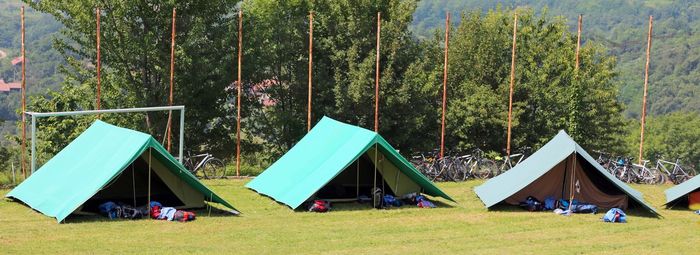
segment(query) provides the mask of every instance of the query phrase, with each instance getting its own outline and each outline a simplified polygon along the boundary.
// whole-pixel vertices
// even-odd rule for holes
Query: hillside
[[[675,1],[659,0],[646,0],[609,1],[593,0],[589,1],[527,0],[520,1],[502,0],[498,1],[448,0],[422,0],[414,14],[412,29],[420,39],[432,36],[433,30],[444,26],[445,10],[450,10],[458,23],[460,12],[485,11],[500,6],[504,8],[529,7],[552,16],[562,16],[567,19],[573,32],[576,28],[576,19],[579,14],[584,14],[583,43],[594,42],[602,44],[617,57],[622,102],[627,106],[626,115],[637,119],[641,110],[641,104],[648,19],[649,14],[654,16],[654,25],[649,84],[649,105],[651,114],[663,114],[683,110],[700,111],[700,100],[696,100],[700,92],[700,46],[700,2],[688,0]]]
[[[53,39],[62,26],[49,15],[38,12],[25,7],[26,39],[27,69],[26,74],[28,91],[29,95],[43,93],[48,89],[56,89],[62,80],[58,72],[58,68],[63,62],[62,58],[59,53],[52,48]],[[17,0],[0,0],[0,45],[0,49],[6,56],[0,53],[0,77],[7,82],[21,81],[20,64],[12,67],[11,60],[20,56],[20,9],[21,3]],[[9,93],[0,93],[0,143],[6,134],[14,132],[14,121],[19,117],[16,111],[20,104],[20,94],[17,90]],[[11,120],[6,122],[1,120]]]
[[[57,71],[62,62],[60,54],[52,48],[52,40],[62,26],[49,15],[37,12],[29,8],[25,8],[26,39],[27,69],[26,73],[28,90],[29,94],[41,93],[47,89],[56,89],[61,80]],[[10,62],[14,58],[20,56],[21,42],[20,35],[20,2],[16,0],[0,0],[0,22],[0,49],[8,55],[4,58],[0,58],[0,77],[8,82],[21,80],[20,71],[20,65],[12,66]],[[14,92],[10,93],[0,93],[0,119],[16,120],[15,110],[19,104],[19,93]]]

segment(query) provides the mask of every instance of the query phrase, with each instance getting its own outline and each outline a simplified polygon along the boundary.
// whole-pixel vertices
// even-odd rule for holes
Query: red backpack
[[[315,200],[313,204],[310,206],[309,211],[314,212],[328,212],[330,209],[330,202],[322,200]]]

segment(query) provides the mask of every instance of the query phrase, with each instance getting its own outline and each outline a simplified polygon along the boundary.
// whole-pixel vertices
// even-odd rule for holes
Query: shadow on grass
[[[535,213],[545,212],[548,213],[552,213],[552,211],[537,211],[531,212],[519,206],[506,204],[501,203],[488,208],[488,211],[509,212]],[[644,208],[636,207],[638,208],[629,208],[624,212],[628,215],[651,218],[663,218],[663,216],[659,214],[659,215],[653,213],[649,211]],[[600,208],[596,214],[602,216],[611,208]],[[580,213],[583,214],[592,214],[590,213]]]
[[[72,214],[62,222],[64,223],[71,224],[102,222],[108,223],[129,221],[150,220],[157,220],[148,218],[150,217],[145,217],[138,219],[110,219],[105,216],[100,215],[96,214],[92,215],[78,215]],[[184,209],[187,211],[194,212],[197,218],[224,217],[232,217],[240,216],[231,213],[230,211],[220,209],[212,206],[210,209],[206,207],[202,208],[188,209]]]
[[[373,207],[371,202],[365,203],[360,203],[356,201],[350,202],[337,202],[331,203],[331,211],[355,211],[378,210],[398,210],[414,208],[420,208],[413,204],[405,204],[399,207],[390,207],[381,209],[377,209]],[[455,206],[439,201],[434,201],[430,201],[437,207],[429,209],[453,208]],[[310,202],[306,202],[293,211],[297,212],[307,212],[311,204]]]

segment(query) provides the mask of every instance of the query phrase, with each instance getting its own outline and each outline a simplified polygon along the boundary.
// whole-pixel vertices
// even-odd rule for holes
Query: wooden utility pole
[[[307,125],[307,132],[309,132],[311,127],[311,123],[312,101],[312,74],[313,52],[313,12],[310,12],[309,17],[309,52],[308,75],[308,102]]]
[[[241,120],[240,122],[241,116],[241,82],[242,48],[242,8],[239,12],[239,21],[238,44],[238,58],[237,81],[237,128],[236,159],[236,176],[240,176],[240,140]]]
[[[446,119],[445,121],[446,110],[446,106],[447,94],[446,90],[447,86],[448,68],[448,56],[449,40],[450,18],[450,14],[449,11],[446,15],[446,19],[445,42],[444,56],[443,85],[442,112],[441,131],[441,137],[440,154],[440,158],[444,158],[445,129]]]
[[[381,21],[381,12],[377,12],[377,17],[376,50],[376,66],[375,89],[375,111],[374,128],[375,132],[378,132],[379,124],[379,120],[378,116],[379,112],[379,89],[380,69],[379,65],[380,61],[380,43]]]
[[[512,115],[512,106],[514,86],[515,70],[516,43],[517,23],[517,13],[515,13],[514,16],[513,40],[512,47],[512,56],[511,65],[510,82],[509,105],[508,117],[507,138],[507,145],[506,152],[507,156],[510,156],[511,148],[511,137]]]
[[[100,21],[100,9],[98,6],[96,9],[96,75],[97,83],[96,96],[97,94],[96,101],[96,109],[100,111],[101,105],[101,56],[100,41],[101,37],[100,28],[101,28]]]
[[[172,13],[172,18],[171,41],[171,47],[170,74],[169,81],[170,85],[169,90],[169,101],[168,99],[169,106],[173,106],[174,97],[173,99],[174,83],[174,79],[175,57],[175,45],[176,23],[176,10],[177,9],[173,8]],[[172,115],[172,111],[173,110],[169,111],[167,129],[166,127],[167,139],[167,149],[170,153],[171,145]]]
[[[645,129],[646,107],[648,88],[648,76],[650,61],[650,51],[652,43],[652,39],[653,20],[653,16],[650,15],[649,18],[648,39],[647,43],[646,58],[645,71],[644,86],[642,108],[641,122],[640,143],[639,155],[638,160],[639,164],[642,164],[643,156],[644,131]]]
[[[577,44],[575,56],[575,70],[578,71],[580,62],[579,58],[580,50],[581,39],[582,23],[582,15],[580,14],[578,18],[577,40]]]
[[[26,157],[26,106],[26,85],[25,72],[26,68],[25,47],[25,28],[24,9],[23,5],[20,12],[21,24],[21,57],[22,61],[21,80],[21,100],[22,114],[21,118],[22,122],[22,133],[21,156],[21,165],[23,176],[26,180],[27,176]]]

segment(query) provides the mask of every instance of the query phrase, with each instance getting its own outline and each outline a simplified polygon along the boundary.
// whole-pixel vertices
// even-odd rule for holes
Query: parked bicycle
[[[627,183],[659,184],[663,183],[663,178],[659,172],[646,166],[649,162],[649,160],[643,160],[641,164],[630,163],[632,158],[628,158],[623,165],[618,166],[614,171],[619,179]]]
[[[531,147],[523,147],[515,151],[518,152],[517,153],[501,157],[497,157],[495,161],[502,161],[500,165],[496,170],[489,173],[481,173],[484,175],[489,175],[481,178],[494,177],[503,173],[511,169],[517,165],[525,159],[529,154]]]
[[[495,161],[485,158],[482,150],[477,148],[473,150],[471,154],[454,157],[451,172],[453,181],[464,181],[470,178],[487,178],[489,173],[493,172],[498,168]]]
[[[188,150],[186,158],[184,156],[183,164],[190,172],[198,178],[203,179],[217,179],[224,178],[225,174],[225,165],[222,160],[216,158],[211,154],[207,153],[195,155],[192,155]]]
[[[680,163],[680,159],[678,159],[674,162],[665,161],[662,157],[659,157],[656,164],[655,169],[659,172],[663,179],[661,181],[662,183],[668,180],[672,181],[676,185],[681,183],[693,177],[689,170],[685,170],[681,167]],[[672,167],[670,171],[667,165]]]
[[[474,149],[471,154],[459,156],[446,156],[439,158],[436,151],[429,153],[422,153],[411,158],[411,163],[424,175],[432,181],[464,181],[469,178],[475,178],[485,176],[482,172],[490,173],[498,169],[495,162],[484,157],[484,153],[479,149]]]

